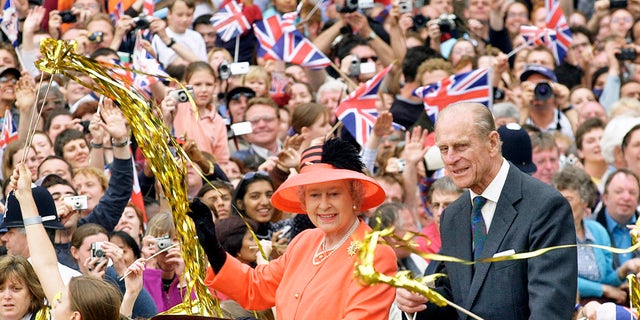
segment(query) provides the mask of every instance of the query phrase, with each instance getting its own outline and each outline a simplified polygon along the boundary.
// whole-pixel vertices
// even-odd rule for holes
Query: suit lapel
[[[479,259],[489,258],[498,252],[499,248],[518,213],[513,204],[522,198],[521,188],[521,178],[515,167],[510,165],[509,172],[504,186],[500,195],[483,250]],[[479,263],[475,265],[475,270],[469,291],[468,299],[465,303],[465,308],[470,308],[484,281],[491,266],[491,263]]]

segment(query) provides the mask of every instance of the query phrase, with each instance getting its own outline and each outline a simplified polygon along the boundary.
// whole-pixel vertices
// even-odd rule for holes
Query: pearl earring
[[[355,204],[352,206],[353,210],[357,210],[357,206]]]

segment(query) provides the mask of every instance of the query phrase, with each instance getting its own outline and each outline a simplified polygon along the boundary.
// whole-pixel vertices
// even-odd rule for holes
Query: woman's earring
[[[357,210],[357,206],[355,204],[352,206],[353,210]]]

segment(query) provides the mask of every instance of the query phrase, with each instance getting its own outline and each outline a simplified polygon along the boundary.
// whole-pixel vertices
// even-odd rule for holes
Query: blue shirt
[[[621,225],[616,221],[609,215],[608,210],[605,209],[605,217],[607,224],[607,229],[610,235],[612,235],[613,243],[614,247],[623,249],[628,248],[632,245],[632,239],[626,224],[635,224],[636,220],[635,214],[625,225]],[[619,265],[621,265],[633,257],[633,253],[625,253],[623,254],[617,254],[619,261]]]

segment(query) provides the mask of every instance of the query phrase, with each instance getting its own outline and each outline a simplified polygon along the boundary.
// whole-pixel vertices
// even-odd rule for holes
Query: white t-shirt
[[[207,55],[206,46],[204,40],[200,34],[194,30],[188,29],[183,33],[179,34],[174,32],[167,26],[166,32],[169,37],[174,39],[176,43],[179,43],[185,46],[202,61],[207,61]],[[159,36],[154,35],[152,42],[152,45],[157,55],[158,60],[163,67],[169,66],[172,62],[178,58],[178,54],[172,49],[167,47],[165,43],[161,40]]]

